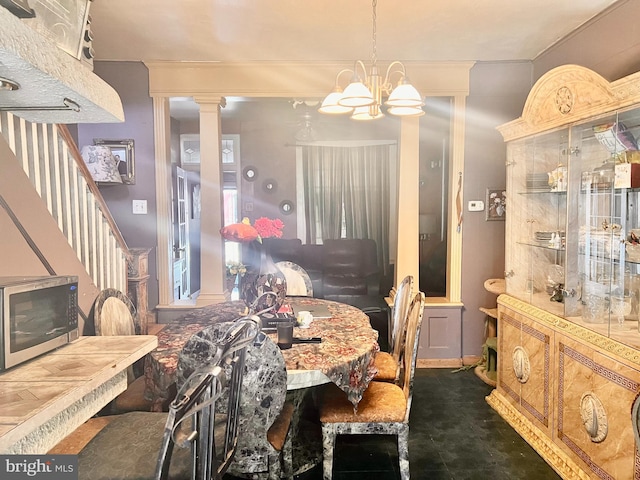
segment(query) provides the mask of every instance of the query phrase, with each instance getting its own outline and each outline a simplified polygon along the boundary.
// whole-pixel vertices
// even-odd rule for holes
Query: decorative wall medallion
[[[257,178],[258,172],[256,168],[252,166],[248,166],[243,169],[243,170],[242,174],[244,179],[251,182],[255,180]]]
[[[568,114],[572,110],[574,102],[573,94],[569,88],[564,86],[557,89],[556,95],[555,102],[558,109],[561,114]]]
[[[285,200],[281,202],[279,207],[282,214],[287,215],[293,213],[294,209],[294,205],[292,201],[288,200]]]
[[[514,373],[519,382],[523,384],[527,382],[530,376],[530,364],[528,354],[524,348],[520,346],[516,346],[514,350],[512,356]]]
[[[591,392],[586,392],[581,396],[580,408],[581,416],[584,428],[590,437],[592,442],[596,443],[600,443],[606,438],[608,430],[608,423],[605,410],[601,402],[595,394]]]
[[[263,186],[264,191],[268,193],[275,193],[277,190],[277,183],[275,179],[268,179],[264,181]]]

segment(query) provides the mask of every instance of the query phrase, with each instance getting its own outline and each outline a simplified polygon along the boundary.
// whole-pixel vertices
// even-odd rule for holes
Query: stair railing
[[[104,200],[91,176],[66,125],[31,123],[8,112],[0,112],[0,132],[5,139],[61,230],[98,289],[113,288],[127,292],[127,267],[131,254]]]

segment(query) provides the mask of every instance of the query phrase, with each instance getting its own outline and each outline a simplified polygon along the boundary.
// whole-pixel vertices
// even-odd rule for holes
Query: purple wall
[[[492,308],[496,306],[496,296],[486,291],[483,285],[488,278],[502,278],[504,274],[504,247],[505,223],[501,221],[485,221],[485,212],[468,212],[467,205],[470,200],[480,200],[486,203],[486,188],[506,188],[506,148],[497,126],[520,116],[527,95],[530,89],[532,66],[530,62],[498,63],[478,63],[472,68],[470,76],[470,92],[467,101],[465,147],[465,161],[463,243],[462,270],[462,298],[464,305],[462,320],[462,357],[480,355],[484,338],[484,314],[479,311],[479,307]]]
[[[547,51],[538,56],[533,63],[535,81],[551,69],[564,64],[576,64],[592,69],[610,81],[618,79],[640,70],[640,3],[636,0],[619,1],[603,15],[572,34]]]
[[[477,63],[471,71],[470,94],[467,100],[467,118],[465,144],[464,221],[462,292],[464,307],[462,322],[462,356],[480,355],[484,336],[484,316],[477,308],[495,305],[495,296],[485,291],[483,284],[486,279],[502,277],[504,269],[504,222],[486,221],[484,212],[468,212],[466,203],[471,200],[485,200],[486,188],[500,188],[505,186],[505,145],[495,127],[520,116],[527,95],[534,81],[550,69],[563,64],[574,63],[585,66],[612,80],[640,70],[640,27],[637,20],[640,16],[640,2],[629,1],[616,4],[601,18],[590,23],[531,62]],[[155,194],[152,102],[148,95],[148,79],[146,67],[141,63],[97,62],[94,70],[119,92],[125,108],[126,121],[122,124],[80,125],[78,134],[80,146],[92,142],[93,138],[131,138],[135,140],[137,180],[135,185],[107,187],[101,189],[129,246],[151,248],[149,301],[150,309],[157,304]],[[290,109],[277,117],[282,123],[271,120],[267,127],[278,131],[264,132],[265,122],[249,122],[238,119],[223,122],[224,133],[241,133],[242,160],[259,168],[261,180],[274,172],[288,171],[291,175],[280,175],[279,194],[269,195],[255,191],[254,214],[276,215],[278,211],[266,206],[270,200],[282,200],[283,192],[289,191],[293,173],[293,150],[287,144],[293,141],[292,132],[298,120]],[[130,201],[134,199],[147,199],[149,213],[145,216],[132,216]],[[252,112],[254,120],[267,112]],[[287,231],[286,236],[295,236],[295,230]]]
[[[122,101],[126,122],[110,124],[78,124],[78,144],[80,148],[84,145],[92,144],[94,138],[115,139],[134,139],[135,173],[135,185],[100,186],[100,190],[129,248],[152,248],[149,257],[148,305],[150,310],[154,309],[158,302],[158,288],[156,262],[157,237],[156,232],[155,163],[152,101],[148,92],[148,71],[142,62],[95,62],[94,71],[117,91]],[[134,199],[147,201],[147,215],[132,215],[132,203]]]

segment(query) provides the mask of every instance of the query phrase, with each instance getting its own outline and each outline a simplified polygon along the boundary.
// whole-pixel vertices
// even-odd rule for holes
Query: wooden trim
[[[77,146],[66,125],[60,124],[57,127],[68,148],[70,153],[76,162],[78,168],[85,180],[91,193],[95,196],[98,205],[115,238],[118,245],[129,262],[131,258],[131,254],[127,245],[106,203],[92,177],[83,159]]]
[[[417,359],[417,368],[458,368],[463,366],[462,359],[458,358],[452,359]]]

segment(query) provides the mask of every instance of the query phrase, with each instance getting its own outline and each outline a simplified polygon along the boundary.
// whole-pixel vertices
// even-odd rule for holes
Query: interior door
[[[173,241],[174,263],[174,300],[189,298],[190,294],[190,285],[189,258],[190,254],[189,241],[189,207],[187,193],[187,176],[185,170],[176,166],[174,178],[174,237]]]

